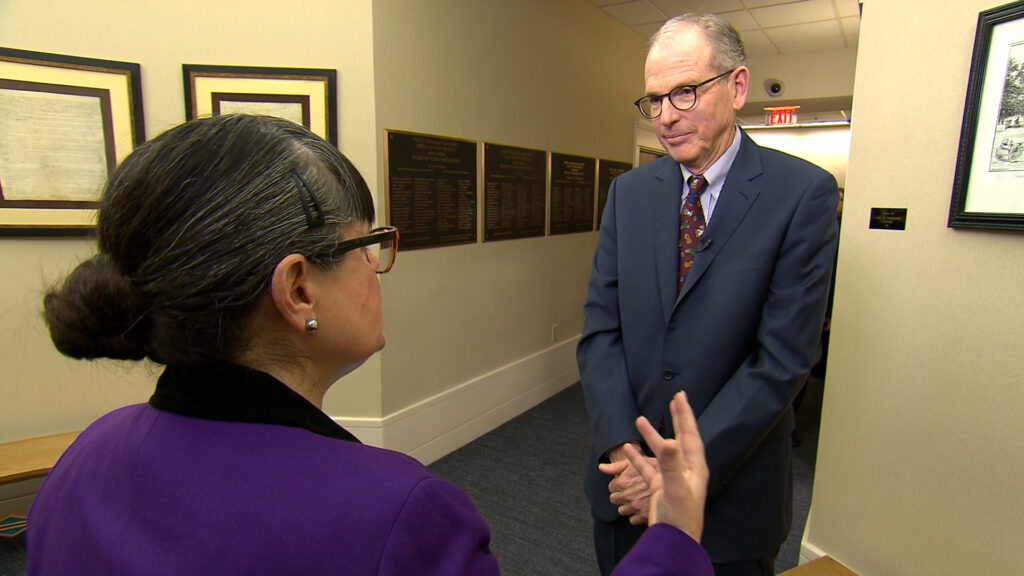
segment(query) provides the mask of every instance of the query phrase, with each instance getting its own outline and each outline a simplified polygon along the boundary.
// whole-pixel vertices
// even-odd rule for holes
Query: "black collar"
[[[360,441],[303,397],[270,375],[250,368],[225,363],[199,366],[167,366],[157,383],[156,389],[148,403],[155,408],[190,417],[224,421],[274,424],[302,428],[323,436],[349,441]]]

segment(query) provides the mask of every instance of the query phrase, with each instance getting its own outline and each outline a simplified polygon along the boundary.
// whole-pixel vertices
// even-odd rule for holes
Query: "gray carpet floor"
[[[576,384],[491,432],[430,466],[434,473],[455,483],[468,493],[491,528],[493,550],[505,576],[549,575],[594,576],[599,575],[592,545],[589,505],[581,492],[589,432],[581,386]],[[794,517],[792,529],[777,558],[776,573],[798,565],[801,538],[810,504],[820,416],[822,381],[812,378],[797,416],[797,437],[801,440],[794,450]]]
[[[7,538],[0,535],[0,576],[20,576],[24,575],[26,570],[25,563],[24,532],[13,538]]]
[[[434,473],[455,483],[467,492],[491,527],[492,547],[505,576],[596,576],[598,572],[592,546],[589,507],[581,489],[589,431],[581,387],[576,384],[507,423],[430,466]],[[797,415],[797,432],[801,442],[794,452],[794,521],[790,535],[780,551],[776,566],[777,573],[793,567],[798,563],[800,543],[811,499],[823,383],[813,378],[809,381],[807,394]],[[13,539],[0,538],[0,576],[21,576],[25,574],[24,535]]]

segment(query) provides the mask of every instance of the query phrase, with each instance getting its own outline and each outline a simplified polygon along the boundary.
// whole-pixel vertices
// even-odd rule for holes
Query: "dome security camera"
[[[764,89],[768,96],[773,98],[782,96],[785,89],[784,83],[780,80],[770,78],[764,81]]]

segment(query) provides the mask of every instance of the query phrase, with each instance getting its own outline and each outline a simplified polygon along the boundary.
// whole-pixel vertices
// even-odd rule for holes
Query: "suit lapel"
[[[655,174],[655,182],[650,199],[650,207],[655,228],[655,251],[658,285],[667,322],[676,300],[679,271],[679,213],[681,200],[682,176],[679,164],[666,155],[664,162],[664,167]]]
[[[751,182],[761,174],[761,167],[759,147],[742,131],[740,149],[728,173],[710,222],[702,240],[705,244],[710,243],[707,248],[697,253],[690,271],[674,305],[677,305],[698,282],[736,230],[759,194],[759,189]]]

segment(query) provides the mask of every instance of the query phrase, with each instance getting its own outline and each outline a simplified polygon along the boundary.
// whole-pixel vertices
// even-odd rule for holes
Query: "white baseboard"
[[[799,563],[801,565],[821,558],[827,555],[825,551],[810,543],[805,540],[801,542],[801,545]]]
[[[544,350],[461,384],[447,391],[380,419],[337,417],[333,419],[357,436],[363,443],[407,453],[425,464],[429,464],[485,434],[573,384],[580,378],[574,355],[579,336],[558,343]]]
[[[380,419],[364,418],[333,418],[366,444],[404,452],[427,465],[487,433],[556,394],[580,379],[574,353],[579,336],[560,342],[546,349],[459,385],[452,389]],[[43,479],[36,479],[0,487],[0,517],[14,511],[25,512],[29,507]]]

